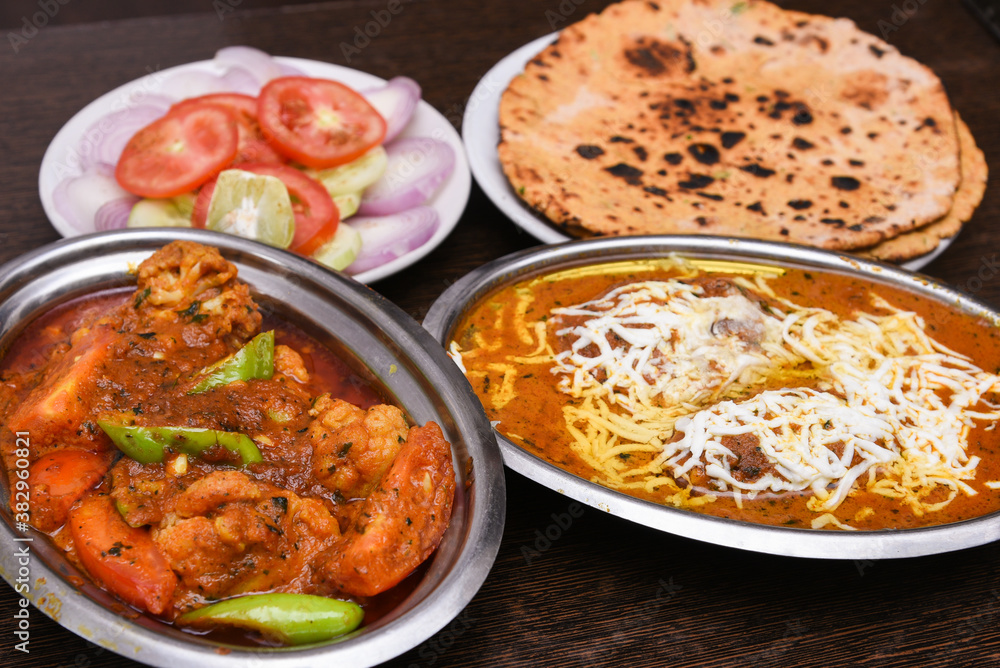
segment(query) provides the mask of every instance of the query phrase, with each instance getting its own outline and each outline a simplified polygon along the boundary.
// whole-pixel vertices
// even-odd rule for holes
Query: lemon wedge
[[[260,241],[274,247],[287,248],[291,243],[296,229],[291,199],[284,183],[276,177],[256,174],[238,169],[230,169],[220,173],[210,202],[206,223],[206,228]]]

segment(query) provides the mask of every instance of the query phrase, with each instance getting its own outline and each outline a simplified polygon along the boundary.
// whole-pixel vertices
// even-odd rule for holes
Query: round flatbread
[[[726,235],[796,242],[833,249],[866,247],[941,218],[950,210],[959,179],[958,143],[950,105],[940,81],[930,70],[846,20],[786,11],[766,2],[671,0],[662,2],[623,1],[564,30],[557,41],[532,60],[505,92],[500,103],[501,140],[498,157],[513,188],[527,203],[563,228],[581,227],[599,235],[682,233]]]
[[[960,146],[960,160],[961,180],[950,211],[942,218],[930,224],[882,242],[870,248],[861,250],[856,254],[889,262],[901,263],[935,250],[942,240],[956,235],[964,223],[970,219],[984,196],[988,177],[988,169],[984,154],[978,147],[968,127],[956,112],[956,121]]]

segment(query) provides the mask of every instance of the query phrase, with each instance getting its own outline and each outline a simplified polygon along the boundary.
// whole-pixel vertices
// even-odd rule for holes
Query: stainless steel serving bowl
[[[0,357],[27,324],[59,303],[98,291],[135,283],[128,272],[158,248],[177,238],[215,246],[238,267],[240,279],[249,284],[258,303],[325,343],[394,396],[415,422],[437,421],[453,448],[457,485],[452,521],[426,572],[411,594],[386,616],[339,641],[302,648],[260,649],[218,644],[178,630],[143,614],[129,619],[112,611],[123,606],[97,587],[80,583],[79,573],[44,536],[29,531],[32,542],[18,542],[10,509],[7,476],[3,475],[0,521],[0,574],[12,587],[20,569],[15,551],[26,546],[30,549],[30,601],[67,629],[128,658],[156,666],[372,666],[417,646],[451,621],[475,595],[494,562],[502,536],[505,508],[505,488],[500,454],[485,414],[465,379],[434,339],[404,312],[367,287],[289,253],[230,236],[196,230],[131,230],[73,238],[40,249],[0,268]]]
[[[450,343],[455,328],[468,309],[489,292],[532,275],[548,273],[573,266],[676,255],[693,259],[725,260],[807,268],[850,274],[878,284],[906,289],[953,308],[1000,323],[1000,315],[988,307],[928,277],[854,257],[787,244],[712,237],[632,237],[579,241],[553,246],[538,247],[515,253],[483,266],[456,282],[433,304],[423,324],[444,347]],[[766,553],[799,557],[849,559],[901,558],[952,551],[991,542],[1000,538],[1000,512],[959,523],[917,529],[870,531],[831,531],[768,526],[713,517],[640,500],[577,477],[535,456],[498,434],[505,464],[534,481],[592,507],[659,530],[720,545]]]

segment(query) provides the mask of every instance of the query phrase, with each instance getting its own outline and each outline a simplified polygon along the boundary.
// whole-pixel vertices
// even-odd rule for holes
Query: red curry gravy
[[[495,290],[468,309],[452,334],[461,362],[491,421],[499,421],[498,430],[515,444],[573,474],[653,502],[664,503],[663,493],[617,487],[573,449],[573,440],[560,416],[573,399],[558,389],[552,363],[522,363],[538,352],[538,343],[511,324],[519,318],[530,328],[553,317],[553,309],[582,304],[628,283],[679,278],[677,269],[654,261],[608,264],[604,270],[565,271],[551,277],[531,277]],[[955,352],[969,356],[977,366],[988,373],[1000,373],[1000,331],[995,324],[963,313],[906,290],[871,283],[849,275],[791,268],[766,281],[777,296],[806,307],[818,306],[847,319],[858,311],[881,315],[888,312],[872,305],[872,291],[900,310],[915,312],[924,319],[926,333]],[[979,421],[969,436],[968,454],[981,457],[973,479],[964,481],[979,493],[971,497],[961,492],[941,510],[920,514],[895,499],[864,491],[857,484],[834,513],[847,527],[867,530],[899,529],[956,522],[1000,511],[1000,492],[983,483],[1000,480],[1000,436],[987,421]],[[744,495],[738,502],[732,493],[710,490],[717,500],[687,509],[722,517],[769,525],[808,528],[818,513],[806,507],[811,492],[759,492],[753,500]],[[494,401],[500,386],[505,383],[504,368],[514,356],[520,360],[512,388],[514,398],[499,409]],[[740,269],[727,273],[724,262],[713,263],[709,271],[701,272],[693,281],[728,280],[748,273]],[[548,330],[546,337],[555,353],[566,350],[569,344]],[[780,302],[758,293],[753,298],[780,309]],[[997,395],[990,393],[983,398],[996,404]],[[944,494],[931,493],[929,500],[940,500]],[[530,305],[524,307],[523,295],[530,294]],[[680,488],[695,482],[678,480]],[[810,382],[799,379],[797,385],[808,386]],[[519,302],[522,313],[513,313]]]
[[[365,610],[365,625],[385,615],[413,591],[449,522],[455,486],[450,447],[435,423],[412,427],[406,414],[335,352],[292,324],[260,309],[232,266],[213,248],[175,241],[139,265],[135,291],[112,291],[67,302],[29,324],[12,343],[0,362],[0,445],[17,519],[47,534],[94,583],[128,604],[168,623],[215,601],[253,593],[308,594],[355,601]],[[241,451],[219,442],[206,449],[182,451],[160,444],[162,460],[148,460],[114,439],[106,424],[176,433],[208,430],[244,438]],[[275,338],[269,376],[254,375],[243,365],[240,374],[206,390],[196,389],[216,363],[241,350],[260,355],[248,342],[273,329]],[[274,644],[256,635],[230,629],[210,632],[221,641]],[[16,507],[13,491],[27,469],[31,508]]]

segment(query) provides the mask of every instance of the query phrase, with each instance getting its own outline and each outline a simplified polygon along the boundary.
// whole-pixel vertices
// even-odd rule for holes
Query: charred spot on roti
[[[766,215],[763,207],[762,202],[759,201],[745,207],[749,210]]]
[[[861,167],[865,165],[864,161],[853,159],[851,159],[848,161],[851,166]]]
[[[800,137],[795,137],[792,142],[793,148],[800,150],[808,150],[814,148],[815,146],[813,143]]]
[[[645,162],[648,158],[648,152],[644,147],[640,146],[633,147],[633,151],[640,161]]]
[[[773,46],[774,42],[766,37],[758,35],[753,40],[755,44],[766,46]]]
[[[676,74],[675,70],[681,68],[688,73],[694,70],[693,57],[689,46],[682,42],[680,46],[645,37],[639,37],[630,48],[624,49],[624,55],[627,61],[638,69],[642,75],[657,77],[671,73]]]
[[[821,161],[821,164],[825,166],[832,166],[834,165],[834,161],[830,159],[825,159]]]
[[[722,132],[720,138],[723,148],[730,149],[735,146],[746,137],[746,134],[742,132],[732,131]]]
[[[680,164],[683,158],[682,154],[675,152],[670,153],[666,153],[663,157],[665,161],[672,165],[676,165]]]
[[[707,165],[712,165],[718,163],[720,159],[720,155],[718,149],[713,145],[705,143],[696,143],[688,147],[688,152],[700,163]]]
[[[799,214],[794,217],[793,220],[798,221],[804,221],[806,220],[806,216]]]
[[[634,142],[634,140],[620,135],[616,135],[611,137],[609,141],[612,143],[629,143],[629,144]]]
[[[716,180],[712,177],[707,175],[694,173],[689,173],[687,181],[678,182],[678,186],[685,189],[698,190],[702,189],[713,183]]]
[[[859,232],[863,230],[863,226],[860,224],[849,225],[848,229],[852,231]]]
[[[605,168],[606,171],[614,176],[622,178],[631,185],[640,185],[643,172],[636,168],[623,162],[621,162],[609,167]]]
[[[831,185],[835,188],[840,190],[849,191],[857,190],[861,184],[857,179],[849,176],[835,176],[831,178]]]
[[[717,110],[726,110],[728,107],[728,102],[725,100],[710,100],[709,105],[712,109]]]
[[[646,192],[658,196],[663,197],[670,201],[674,201],[669,196],[666,190],[655,186],[646,186],[642,189]]]
[[[812,200],[796,199],[798,200],[792,200],[788,202],[788,206],[796,210],[802,210],[810,208],[813,204]]]
[[[840,201],[838,205],[842,208],[850,208],[850,204],[848,202],[844,201]]]
[[[840,129],[840,133],[844,135],[848,135],[852,133],[853,132],[852,128],[848,126],[845,126]]]
[[[759,178],[767,178],[775,174],[775,171],[761,166],[761,164],[753,163],[739,167],[740,170]]]
[[[604,154],[605,152],[601,147],[594,145],[578,145],[575,150],[583,159],[592,160]]]
[[[723,201],[724,198],[720,195],[708,193],[699,191],[694,194],[714,201]]]
[[[880,48],[873,44],[871,44],[868,48],[875,56],[877,58],[881,59],[885,55],[886,51]]]
[[[845,220],[838,218],[821,218],[820,222],[825,224],[832,225],[838,228],[843,228],[845,225]]]
[[[796,108],[796,112],[792,119],[793,124],[798,126],[811,124],[813,121],[813,116],[807,107],[801,103],[797,103]]]

